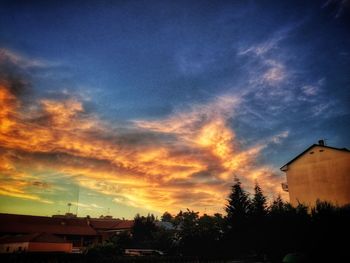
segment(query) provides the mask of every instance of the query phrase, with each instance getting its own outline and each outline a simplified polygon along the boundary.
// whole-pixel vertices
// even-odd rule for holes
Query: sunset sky
[[[278,168],[321,138],[329,145],[336,147],[350,147],[350,1],[257,1],[11,1],[0,2],[0,212],[39,215],[49,215],[68,212],[68,202],[73,204],[69,211],[83,215],[97,216],[110,214],[116,217],[132,218],[136,213],[161,215],[164,211],[176,213],[187,208],[204,213],[222,213],[235,175],[241,179],[244,188],[251,191],[256,180],[271,199],[279,194],[287,199],[280,186],[286,179]]]

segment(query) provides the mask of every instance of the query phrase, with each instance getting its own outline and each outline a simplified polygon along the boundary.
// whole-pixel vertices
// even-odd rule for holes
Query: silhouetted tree
[[[254,195],[252,201],[251,199],[251,203],[249,211],[251,216],[256,217],[262,217],[266,215],[267,215],[267,199],[264,195],[261,188],[257,182],[256,183],[254,189]]]
[[[178,228],[179,228],[182,223],[184,218],[183,217],[183,213],[181,209],[178,214],[174,217],[173,222],[175,227]]]
[[[233,186],[230,194],[228,199],[228,203],[226,206],[227,218],[229,222],[231,222],[245,219],[247,217],[249,210],[250,205],[250,201],[248,193],[244,190],[242,189],[240,180],[236,177],[235,176],[234,182],[235,182]]]
[[[164,213],[161,217],[161,221],[166,222],[174,223],[173,222],[174,218],[173,217],[169,212],[164,212]]]
[[[141,216],[137,214],[134,219],[134,224],[131,231],[132,235],[133,245],[139,247],[145,248],[149,248],[153,246],[154,244],[154,240],[153,236],[156,231],[157,231],[157,228],[155,224],[155,218],[153,214],[149,214],[145,217],[146,216]]]
[[[249,223],[250,225],[247,230],[247,234],[252,237],[251,241],[251,245],[252,249],[258,256],[262,258],[265,250],[268,245],[265,241],[268,234],[267,227],[266,229],[267,223],[266,219],[268,211],[267,206],[267,199],[264,195],[262,189],[256,181],[254,189],[254,195],[251,201],[249,212]]]
[[[274,199],[269,209],[271,215],[280,215],[284,213],[285,209],[285,204],[282,199],[280,194],[279,194],[276,199]]]
[[[223,253],[233,253],[228,251],[234,251],[235,256],[240,256],[246,253],[248,249],[249,235],[247,235],[249,228],[248,220],[249,210],[251,204],[248,193],[241,187],[241,183],[239,179],[235,177],[231,192],[228,199],[228,203],[226,206],[226,210],[227,214],[226,218],[227,222],[226,227],[226,231],[224,244],[225,252]]]

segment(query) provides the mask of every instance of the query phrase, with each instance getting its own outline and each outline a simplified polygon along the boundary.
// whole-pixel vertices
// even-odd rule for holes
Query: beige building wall
[[[297,205],[298,201],[307,205],[313,205],[317,199],[324,201],[329,201],[338,205],[350,204],[350,152],[342,151],[320,146],[315,146],[286,167],[287,179],[291,205]]]

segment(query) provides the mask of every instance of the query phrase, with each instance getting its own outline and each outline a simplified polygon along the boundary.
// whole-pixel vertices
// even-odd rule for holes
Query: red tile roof
[[[132,228],[133,224],[133,221],[131,220],[110,219],[109,219],[89,219],[90,223],[91,226],[96,230],[115,230],[128,229]]]
[[[90,224],[94,229],[99,230],[107,230],[115,229],[115,228],[119,223],[122,220],[118,219],[89,219]]]
[[[97,235],[96,231],[90,226],[85,218],[58,218],[38,216],[19,215],[7,214],[0,214],[0,233],[4,234],[27,233],[39,233],[44,232],[52,234],[65,235],[71,235],[92,236]]]
[[[122,220],[124,221],[120,221],[118,225],[115,227],[118,229],[131,229],[133,227],[134,223],[134,221],[132,220]]]

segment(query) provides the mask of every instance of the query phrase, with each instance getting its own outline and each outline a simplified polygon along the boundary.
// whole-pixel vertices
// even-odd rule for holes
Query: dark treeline
[[[216,214],[211,216],[205,214],[200,216],[198,212],[190,211],[181,211],[176,215],[165,212],[161,218],[160,222],[152,215],[144,216],[136,215],[135,223],[131,234],[125,233],[115,236],[105,244],[93,249],[88,253],[108,254],[117,252],[122,253],[124,248],[148,248],[157,249],[165,252],[167,256],[196,258],[203,259],[235,259],[256,260],[270,262],[282,262],[283,257],[289,253],[295,253],[306,262],[340,262],[342,257],[346,255],[348,248],[348,240],[350,236],[350,206],[338,207],[329,203],[320,201],[316,203],[315,207],[309,208],[302,204],[295,207],[283,201],[279,196],[269,204],[260,187],[256,183],[255,192],[251,197],[243,188],[240,181],[236,178],[227,202],[226,209],[226,215]]]
[[[287,254],[294,255],[294,258],[298,257],[298,261],[282,261],[285,262],[349,262],[348,255],[350,231],[350,206],[339,207],[329,203],[318,201],[314,207],[309,208],[302,204],[295,207],[284,201],[279,196],[269,203],[260,186],[256,183],[253,195],[248,194],[242,187],[241,182],[236,178],[227,202],[225,215],[217,214],[212,215],[202,214],[189,210],[180,212],[176,215],[165,212],[159,220],[152,215],[142,216],[136,215],[131,233],[124,232],[114,236],[103,244],[99,244],[89,248],[85,254],[16,254],[2,255],[2,262],[74,262],[78,263],[101,262],[207,262],[232,262],[232,260],[239,262],[281,262]],[[128,257],[124,255],[127,248],[154,249],[164,252],[164,256]]]

